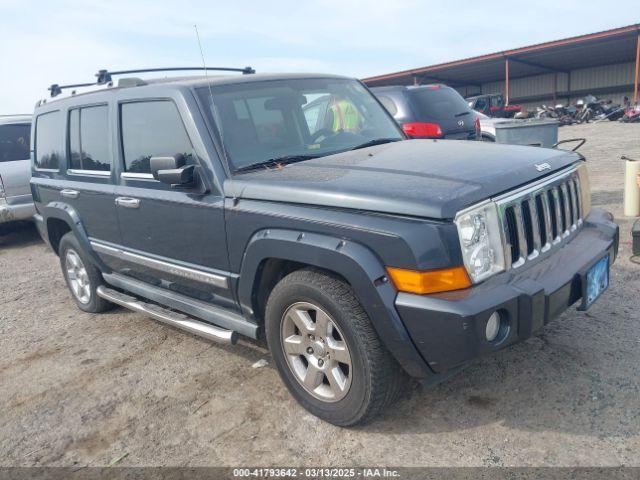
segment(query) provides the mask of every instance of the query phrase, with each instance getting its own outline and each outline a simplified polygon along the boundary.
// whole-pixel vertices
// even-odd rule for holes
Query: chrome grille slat
[[[562,192],[561,198],[561,202],[563,207],[564,213],[564,226],[563,237],[567,237],[570,233],[571,229],[571,222],[570,213],[569,200],[566,183],[562,183],[560,186],[561,194]]]
[[[560,200],[560,191],[558,187],[553,187],[551,191],[554,199],[554,206],[556,221],[556,238],[554,239],[554,243],[558,243],[561,239],[564,228],[562,210]]]
[[[540,232],[538,215],[536,202],[535,197],[532,197],[527,200],[531,219],[531,226],[533,245],[533,249],[527,258],[532,259],[538,256],[540,252],[541,248],[541,237]]]
[[[517,203],[513,206],[516,222],[516,226],[519,250],[519,257],[514,263],[513,261],[513,266],[519,266],[524,263],[527,256],[527,251],[528,249],[526,235],[525,236],[523,217],[521,203]]]
[[[512,194],[505,194],[495,200],[499,207],[505,245],[505,259],[507,268],[519,268],[527,262],[533,260],[541,254],[558,247],[561,242],[574,234],[582,224],[582,212],[580,184],[575,168],[555,175],[544,181],[535,183],[529,188],[525,187]]]
[[[574,184],[576,192],[577,207],[579,214],[578,221],[577,223],[579,227],[582,223],[582,214],[583,210],[582,201],[582,195],[580,182],[577,176],[574,179]]]
[[[503,228],[503,232],[505,243],[504,253],[505,261],[506,265],[512,265],[512,248],[510,235],[508,226],[507,209],[505,208],[501,210],[500,218]]]
[[[575,179],[570,179],[567,183],[569,190],[570,197],[571,201],[572,211],[572,218],[573,222],[571,228],[573,230],[577,229],[578,223],[579,213],[577,205],[577,194],[575,188]]]
[[[551,215],[550,210],[549,199],[546,190],[540,194],[542,206],[545,229],[546,243],[543,245],[541,250],[544,252],[551,248],[551,242],[553,241],[553,237],[551,221]]]

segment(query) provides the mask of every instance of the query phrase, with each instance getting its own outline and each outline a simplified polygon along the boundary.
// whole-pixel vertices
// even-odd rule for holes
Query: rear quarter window
[[[35,152],[35,164],[37,168],[58,170],[61,161],[63,149],[62,134],[62,118],[60,110],[39,115],[36,119]]]
[[[5,162],[29,159],[30,155],[29,149],[30,141],[30,124],[11,124],[9,125],[0,125],[0,162]]]

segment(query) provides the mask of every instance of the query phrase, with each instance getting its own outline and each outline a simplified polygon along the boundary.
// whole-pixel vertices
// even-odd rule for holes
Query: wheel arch
[[[80,246],[94,264],[102,271],[108,270],[103,263],[95,253],[91,247],[88,235],[81,222],[77,211],[71,206],[63,202],[52,202],[40,208],[40,214],[42,215],[48,242],[54,253],[59,254],[59,247],[60,241],[65,234],[72,232],[78,241]]]
[[[64,235],[72,230],[71,226],[66,221],[59,218],[48,218],[46,222],[46,226],[47,236],[50,246],[56,255],[59,255],[59,247],[61,239]]]
[[[286,274],[296,269],[312,267],[324,270],[340,277],[350,285],[369,317],[382,342],[408,373],[415,377],[429,377],[432,372],[413,344],[395,308],[396,288],[387,280],[386,271],[381,261],[370,249],[356,242],[327,235],[281,229],[265,229],[254,234],[246,248],[241,268],[237,291],[238,299],[245,316],[258,324],[263,322],[261,309],[271,288]]]

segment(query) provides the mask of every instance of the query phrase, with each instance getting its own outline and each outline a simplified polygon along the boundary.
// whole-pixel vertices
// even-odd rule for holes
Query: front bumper
[[[612,265],[617,255],[619,236],[618,226],[610,220],[608,213],[594,208],[586,219],[580,232],[569,242],[548,256],[520,270],[504,272],[470,289],[425,296],[399,293],[395,302],[397,310],[418,350],[434,371],[440,373],[465,364],[476,357],[505,347],[528,338],[582,297],[582,273],[599,259],[608,254]],[[508,329],[501,341],[490,343],[485,338],[485,327],[487,319],[495,310],[500,310],[508,323]]]

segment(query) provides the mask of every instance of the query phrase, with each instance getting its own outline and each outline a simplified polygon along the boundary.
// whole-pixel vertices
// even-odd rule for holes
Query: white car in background
[[[495,142],[496,135],[495,134],[495,124],[507,120],[504,118],[496,118],[490,117],[480,112],[476,112],[477,115],[480,121],[481,139],[482,141],[486,141]]]
[[[13,115],[11,116],[0,116],[0,224],[18,220],[24,220],[31,219],[35,213],[35,209],[30,188],[31,167],[30,162],[30,141],[31,115]]]

